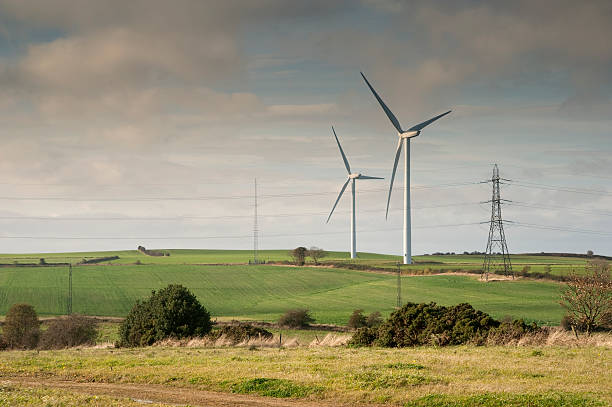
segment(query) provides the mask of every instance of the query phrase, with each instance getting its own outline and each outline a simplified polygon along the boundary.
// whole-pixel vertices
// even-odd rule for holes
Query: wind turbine
[[[352,259],[356,258],[356,230],[355,225],[356,221],[355,202],[355,181],[365,179],[385,179],[380,177],[375,177],[363,175],[360,173],[352,173],[349,163],[341,146],[333,126],[332,125],[332,130],[345,166],[348,173],[348,178],[343,185],[331,211],[327,219],[326,223],[328,223],[331,217],[349,182],[351,183],[352,202],[351,211],[351,257]]]
[[[403,143],[406,151],[405,158],[404,181],[404,215],[403,238],[404,251],[403,256],[403,264],[412,264],[411,251],[411,225],[410,202],[410,139],[419,135],[422,129],[435,121],[451,112],[450,110],[412,127],[406,130],[403,130],[398,120],[387,106],[368,81],[363,73],[360,72],[367,85],[379,103],[381,107],[391,122],[398,132],[399,138],[391,177],[387,203],[386,212],[386,219],[388,216],[389,204],[395,175]]]

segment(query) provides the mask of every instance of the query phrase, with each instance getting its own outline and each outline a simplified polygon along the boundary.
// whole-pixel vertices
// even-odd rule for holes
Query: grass
[[[132,407],[143,406],[142,402],[132,400],[125,398],[118,398],[106,396],[97,396],[87,395],[61,390],[46,388],[25,388],[20,386],[8,385],[0,385],[0,406],[16,406],[25,407],[29,406],[64,407]],[[147,403],[147,405],[153,407],[170,406],[170,404]]]
[[[288,309],[308,308],[319,323],[345,324],[353,310],[359,308],[366,312],[379,311],[386,317],[396,305],[396,277],[391,275],[327,268],[306,268],[261,265],[257,266],[235,265],[228,266],[176,265],[153,264],[149,265],[108,266],[98,265],[73,267],[73,311],[84,315],[125,316],[136,300],[150,295],[151,290],[161,288],[171,283],[180,283],[191,289],[214,317],[274,321]],[[523,280],[484,283],[471,276],[438,275],[402,277],[402,297],[404,301],[421,302],[435,301],[443,305],[451,305],[465,301],[499,319],[507,315],[545,324],[558,324],[563,312],[558,302],[559,288],[558,283]],[[66,311],[68,278],[66,267],[0,267],[0,314],[5,314],[12,303],[23,302],[32,304],[40,315],[61,315]]]
[[[25,351],[3,352],[0,361],[0,380],[21,377],[73,381],[78,382],[156,384],[178,388],[257,394],[272,397],[290,397],[343,402],[347,404],[376,403],[411,406],[520,406],[595,406],[612,404],[612,377],[609,373],[612,347],[486,347],[460,346],[444,348],[427,347],[407,349],[298,348],[290,349],[200,348],[84,349],[33,352]]]
[[[139,261],[146,264],[162,264],[166,265],[187,264],[229,264],[248,263],[252,258],[252,250],[203,250],[181,249],[163,249],[164,252],[170,252],[170,257],[157,257],[144,255],[135,250],[96,252],[20,254],[0,254],[0,264],[12,264],[16,262],[23,264],[38,263],[42,257],[48,263],[76,263],[84,259],[99,258],[119,255],[119,259],[103,263],[118,265],[134,264]],[[575,257],[511,255],[513,270],[517,273],[526,266],[530,267],[532,272],[544,273],[549,265],[551,274],[565,275],[572,270],[577,271],[583,270],[587,259]],[[461,270],[481,270],[483,259],[481,255],[448,255],[438,256],[422,255],[413,257],[415,264],[401,267],[406,270],[456,271]],[[391,269],[395,269],[397,262],[401,260],[399,256],[359,252],[357,260],[350,260],[348,252],[329,252],[327,257],[321,260],[325,263],[343,261]],[[258,253],[261,260],[272,261],[284,261],[291,260],[287,250],[263,250]]]

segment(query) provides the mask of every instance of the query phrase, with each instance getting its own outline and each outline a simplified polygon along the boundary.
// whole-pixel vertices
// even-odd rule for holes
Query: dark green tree
[[[208,311],[201,305],[195,296],[188,289],[181,285],[170,285],[160,291],[153,291],[148,299],[136,303],[120,327],[118,346],[134,347],[151,345],[155,342],[167,338],[182,338],[196,336],[202,336],[210,332],[212,325]]]

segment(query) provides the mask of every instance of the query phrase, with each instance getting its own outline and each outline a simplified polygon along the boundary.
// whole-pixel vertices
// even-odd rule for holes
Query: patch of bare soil
[[[103,395],[120,398],[127,398],[144,403],[151,402],[180,405],[230,407],[284,407],[347,406],[349,404],[306,401],[269,398],[259,396],[245,395],[207,391],[189,388],[179,388],[153,384],[138,384],[87,382],[78,382],[41,378],[16,377],[1,382],[5,384],[26,387],[38,387],[68,390],[72,392],[91,395]]]

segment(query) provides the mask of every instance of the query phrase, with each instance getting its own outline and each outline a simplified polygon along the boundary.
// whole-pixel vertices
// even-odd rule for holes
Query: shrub
[[[398,310],[392,313],[388,320],[377,328],[362,328],[358,330],[351,342],[354,345],[374,345],[386,347],[404,347],[424,345],[435,345],[439,346],[465,344],[464,343],[484,344],[491,329],[499,327],[500,323],[492,318],[487,314],[474,309],[471,305],[465,303],[450,307],[439,306],[434,303],[422,304],[408,303]]]
[[[326,257],[328,253],[324,250],[315,246],[313,246],[309,249],[308,249],[306,254],[313,259],[313,261],[317,266],[319,263],[319,259]]]
[[[240,343],[255,338],[270,339],[273,335],[271,332],[263,328],[254,326],[247,323],[237,323],[237,324],[225,326],[215,332],[212,336],[216,339],[222,336],[225,337],[234,343]]]
[[[361,309],[357,309],[355,310],[354,310],[349,319],[347,325],[349,328],[356,329],[366,326],[366,318],[363,314],[363,310]]]
[[[376,311],[374,312],[373,312],[369,315],[368,316],[366,320],[366,326],[371,327],[377,327],[381,325],[383,321],[381,316],[381,312]]]
[[[212,326],[209,313],[198,301],[196,297],[186,288],[181,285],[170,285],[159,291],[153,291],[148,299],[136,303],[120,327],[119,332],[119,340],[116,346],[125,346],[129,347],[150,345],[157,341],[170,337],[179,339],[194,336],[202,336],[210,332]]]
[[[357,330],[347,344],[350,346],[372,346],[374,342],[377,337],[377,328],[363,327]]]
[[[291,328],[303,328],[308,326],[316,320],[309,315],[309,310],[303,309],[296,309],[294,310],[290,310],[280,317],[278,324],[281,326]]]
[[[79,315],[74,314],[69,316],[60,318],[52,321],[49,325],[47,329],[42,335],[39,346],[43,349],[62,349],[86,344],[90,345],[95,344],[97,334],[96,323],[94,319]]]
[[[40,324],[36,313],[33,307],[28,304],[14,304],[9,310],[6,316],[3,329],[4,335],[4,340],[8,348],[27,349],[32,349],[36,347],[38,343],[40,335]]]
[[[569,276],[569,280],[561,294],[561,305],[566,309],[568,320],[575,329],[583,331],[588,335],[594,330],[610,328],[612,324],[612,281],[609,262],[601,260],[592,260],[587,263],[584,276],[572,272]]]

